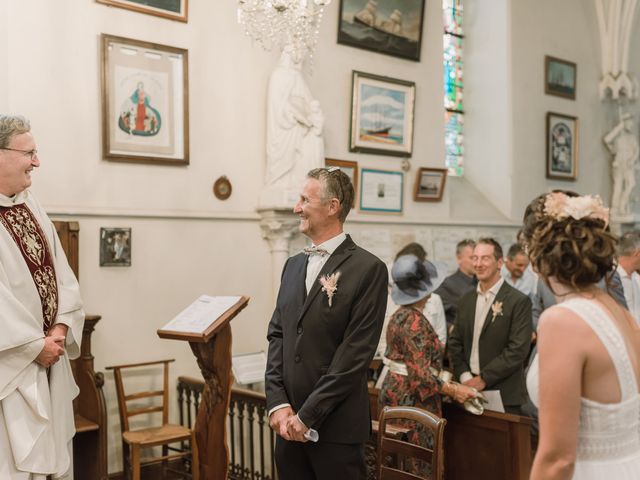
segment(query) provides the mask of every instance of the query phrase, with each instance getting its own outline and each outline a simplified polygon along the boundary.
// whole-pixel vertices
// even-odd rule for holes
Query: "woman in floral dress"
[[[396,259],[392,269],[393,289],[391,295],[394,302],[400,306],[390,319],[387,331],[387,347],[385,355],[385,363],[389,370],[382,384],[379,399],[380,408],[387,406],[410,406],[422,408],[438,416],[442,416],[441,394],[449,395],[461,403],[475,396],[477,392],[473,388],[458,384],[441,382],[431,370],[441,371],[445,346],[439,339],[434,329],[423,313],[423,309],[434,287],[432,280],[438,275],[435,267],[428,261],[421,262],[415,255],[405,255]],[[426,432],[412,424],[405,424],[410,430],[408,440],[413,443],[428,447],[432,446],[432,440]],[[408,467],[413,473],[424,476],[430,475],[428,465],[412,462]]]

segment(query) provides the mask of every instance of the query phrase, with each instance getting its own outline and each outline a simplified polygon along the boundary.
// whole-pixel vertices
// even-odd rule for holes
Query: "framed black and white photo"
[[[100,266],[131,266],[131,228],[108,228],[102,227],[100,230]]]
[[[546,119],[546,177],[551,179],[570,180],[576,180],[578,171],[578,118],[576,117],[552,112],[548,112]]]
[[[103,156],[108,160],[124,162],[149,163],[165,165],[187,165],[189,160],[188,83],[188,51],[183,49],[102,34],[102,98],[103,120]]]
[[[401,213],[403,210],[403,172],[371,169],[367,169],[363,168],[361,172],[360,211]]]
[[[352,77],[352,105],[350,143],[350,151],[400,156],[412,156],[415,91],[415,82],[401,80],[354,71]]]
[[[553,95],[575,100],[576,94],[577,67],[575,63],[550,56],[545,56],[545,94]]]
[[[423,168],[418,169],[414,191],[414,201],[437,202],[442,200],[445,185],[447,176],[447,169],[441,168]]]
[[[411,60],[419,61],[422,35],[425,4],[425,0],[341,0],[338,21],[338,43]]]

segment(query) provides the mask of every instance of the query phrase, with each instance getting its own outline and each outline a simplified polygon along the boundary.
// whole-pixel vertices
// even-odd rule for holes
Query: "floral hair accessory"
[[[584,218],[600,219],[605,223],[605,227],[609,222],[609,209],[605,207],[601,199],[598,195],[594,196],[589,195],[573,197],[570,197],[561,192],[552,192],[545,197],[544,208],[544,213],[549,216],[555,219],[560,220],[570,217],[576,220]]]
[[[328,300],[329,307],[333,306],[332,305],[332,299],[335,294],[337,290],[337,286],[338,280],[341,274],[340,272],[336,272],[331,275],[326,275],[319,278],[319,282],[321,283],[322,287],[322,291],[326,293]]]

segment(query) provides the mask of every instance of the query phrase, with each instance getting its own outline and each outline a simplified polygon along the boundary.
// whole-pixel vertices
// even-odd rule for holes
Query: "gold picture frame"
[[[95,0],[99,3],[107,5],[156,16],[187,23],[188,21],[188,0]]]

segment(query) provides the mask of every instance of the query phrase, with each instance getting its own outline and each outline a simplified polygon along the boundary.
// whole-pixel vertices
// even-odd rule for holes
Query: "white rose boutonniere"
[[[320,277],[319,280],[322,286],[322,291],[326,293],[328,300],[329,307],[333,306],[332,305],[332,299],[337,289],[338,280],[341,274],[340,272],[336,272],[332,274]]]
[[[502,312],[503,302],[499,302],[495,301],[491,306],[492,314],[493,314],[491,322],[493,323],[498,316],[502,316],[503,314]]]

